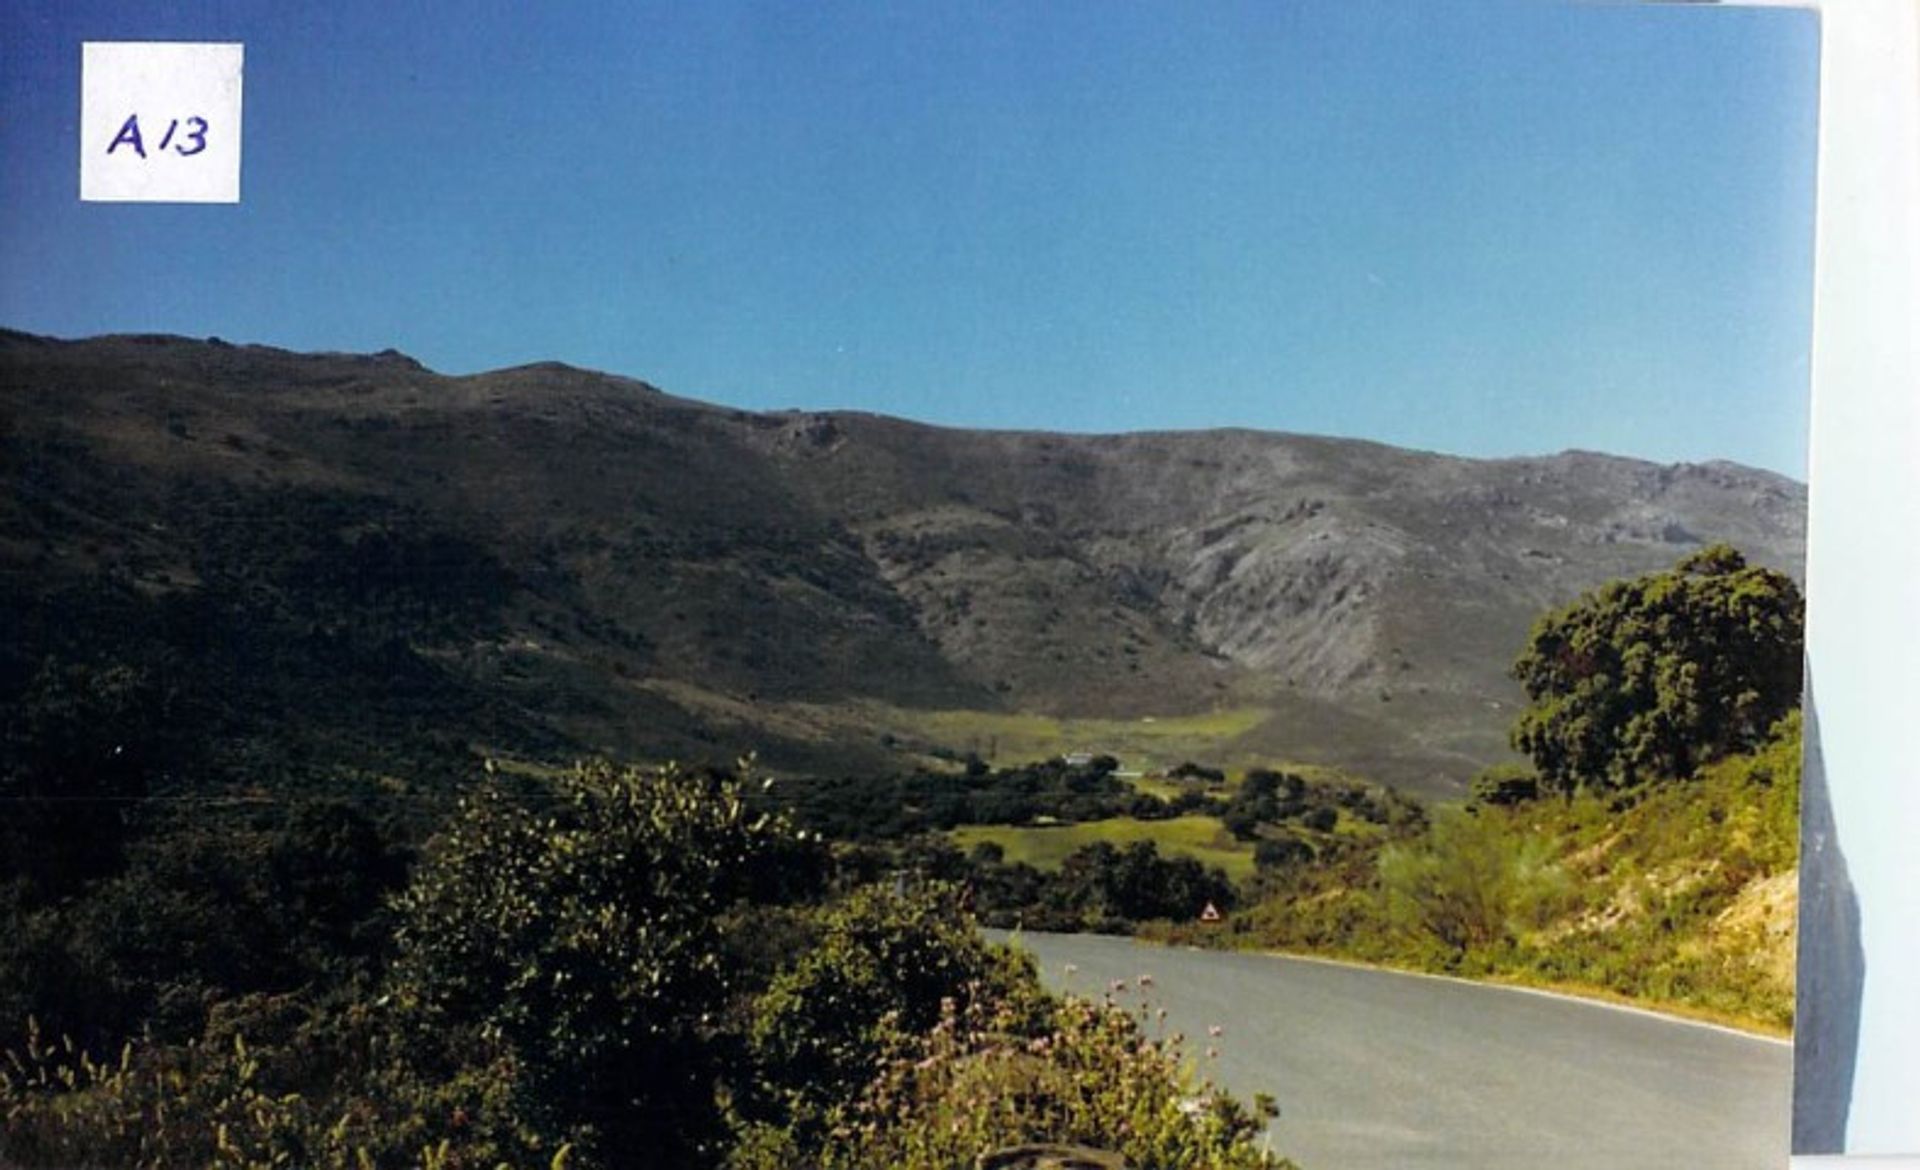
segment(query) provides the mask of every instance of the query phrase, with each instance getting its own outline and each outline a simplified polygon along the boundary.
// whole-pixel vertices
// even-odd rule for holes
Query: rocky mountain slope
[[[1703,542],[1730,541],[1754,560],[1800,574],[1806,489],[1778,475],[1724,463],[1666,466],[1584,452],[1484,462],[1353,441],[1245,431],[1090,436],[950,430],[857,413],[750,413],[673,397],[640,382],[546,363],[462,378],[441,376],[400,355],[312,354],[148,335],[66,341],[0,334],[0,565],[11,585],[0,681],[14,695],[46,658],[143,662],[204,703],[236,737],[312,736],[316,751],[352,741],[373,765],[394,738],[528,751],[727,756],[749,748],[792,770],[875,765],[900,744],[879,712],[948,709],[1143,720],[1253,707],[1262,716],[1219,755],[1329,763],[1440,794],[1500,757],[1519,690],[1504,674],[1536,613],[1611,578],[1667,566]]]

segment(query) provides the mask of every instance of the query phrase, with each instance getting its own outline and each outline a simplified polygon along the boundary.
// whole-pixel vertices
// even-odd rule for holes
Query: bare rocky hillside
[[[877,765],[891,749],[862,711],[884,706],[1146,719],[1254,707],[1264,716],[1221,753],[1334,764],[1439,794],[1499,758],[1519,692],[1505,674],[1536,614],[1608,579],[1665,567],[1704,542],[1723,541],[1798,577],[1803,556],[1805,487],[1781,476],[1725,463],[1665,466],[1586,452],[1483,462],[1344,440],[1244,431],[1088,436],[950,430],[857,413],[754,414],[672,397],[641,382],[552,365],[443,377],[398,354],[313,354],[147,335],[64,341],[0,334],[0,560],[12,588],[0,679],[13,694],[47,657],[137,661],[169,672],[244,737],[299,709],[323,744],[427,735],[488,750],[728,756],[748,748],[791,770]]]

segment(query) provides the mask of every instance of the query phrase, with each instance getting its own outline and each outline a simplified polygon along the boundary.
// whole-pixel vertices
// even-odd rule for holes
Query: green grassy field
[[[1143,776],[1130,778],[1130,783],[1134,790],[1165,800],[1173,800],[1191,786],[1191,782]]]
[[[1155,841],[1163,855],[1184,855],[1224,870],[1229,878],[1238,882],[1250,876],[1254,869],[1252,845],[1235,841],[1213,817],[1189,816],[1160,821],[1144,821],[1120,818],[1069,825],[1032,827],[970,826],[954,830],[949,836],[964,850],[984,841],[1001,844],[1008,862],[1025,862],[1043,870],[1056,870],[1066,857],[1082,847],[1105,841],[1121,849],[1137,841]]]
[[[1218,766],[1239,767],[1262,761],[1230,746],[1268,722],[1272,713],[1263,707],[1236,706],[1202,714],[1151,716],[1134,719],[1072,718],[1033,713],[958,709],[919,709],[864,699],[836,703],[747,701],[713,690],[670,680],[648,679],[636,688],[664,698],[707,722],[724,726],[764,728],[795,741],[822,743],[837,739],[887,743],[894,754],[936,764],[972,751],[1000,766],[1023,764],[1078,752],[1114,755],[1129,772],[1144,772],[1192,761]]]

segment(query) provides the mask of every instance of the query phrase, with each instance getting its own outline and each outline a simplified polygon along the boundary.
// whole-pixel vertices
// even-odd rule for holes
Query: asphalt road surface
[[[1183,1031],[1205,1074],[1247,1101],[1258,1091],[1273,1094],[1282,1112],[1267,1134],[1273,1149],[1311,1170],[1403,1170],[1444,1167],[1465,1170],[1783,1170],[1787,1164],[1791,1047],[1783,1042],[1562,997],[1298,959],[1153,946],[1115,938],[1027,933],[1017,943],[1036,954],[1049,987],[1092,997],[1107,993],[1113,980],[1126,981],[1118,1000],[1132,1007],[1140,1002],[1139,975],[1150,975],[1152,1005],[1168,1010],[1167,1027]]]

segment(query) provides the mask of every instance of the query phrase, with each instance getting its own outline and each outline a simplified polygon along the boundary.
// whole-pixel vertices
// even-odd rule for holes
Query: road
[[[1277,1098],[1282,1114],[1268,1132],[1272,1148],[1311,1170],[1626,1170],[1783,1170],[1787,1160],[1791,1048],[1786,1043],[1558,996],[1306,960],[1150,946],[1124,939],[1028,933],[1017,944],[1035,953],[1050,988],[1097,996],[1124,979],[1123,1003],[1139,1003],[1138,976],[1151,975],[1153,1005],[1167,1009],[1169,1027],[1183,1031],[1208,1076],[1246,1100],[1263,1091]]]

